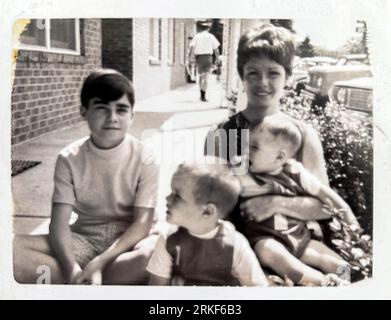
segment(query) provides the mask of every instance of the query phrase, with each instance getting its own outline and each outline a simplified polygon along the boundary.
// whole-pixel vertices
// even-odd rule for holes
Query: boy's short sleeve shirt
[[[156,206],[159,175],[159,169],[154,159],[152,152],[148,152],[144,145],[138,139],[126,134],[124,141],[117,147],[107,150],[98,149],[89,138],[84,138],[73,143],[61,151],[56,163],[54,178],[54,189],[52,203],[63,203],[72,205],[80,220],[101,220],[123,218],[131,218],[134,206],[152,208]]]

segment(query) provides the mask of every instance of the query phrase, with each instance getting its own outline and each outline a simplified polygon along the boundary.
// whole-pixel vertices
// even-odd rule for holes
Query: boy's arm
[[[168,252],[166,248],[166,240],[161,234],[158,240],[154,251],[150,259],[146,269],[150,274],[149,285],[170,285],[171,281],[172,268],[173,264],[173,258]]]
[[[106,266],[117,258],[121,254],[127,251],[134,246],[134,245],[147,236],[151,228],[154,214],[154,208],[134,207],[134,212],[135,220],[123,234],[107,249],[88,263],[82,274],[77,281],[77,283],[96,284],[102,284],[102,273]]]
[[[327,186],[323,185],[322,185],[318,193],[318,197],[322,200],[325,205],[330,204],[335,208],[342,211],[345,221],[350,224],[359,225],[359,224],[354,214],[349,206],[334,190]]]
[[[51,220],[49,228],[49,243],[64,273],[65,279],[68,283],[75,283],[77,277],[81,274],[82,270],[76,261],[71,248],[72,238],[72,234],[70,229],[69,222],[73,210],[73,206],[69,204],[53,203],[52,207]]]
[[[338,210],[342,210],[345,221],[350,224],[354,224],[358,225],[356,218],[353,213],[349,206],[328,184],[324,184],[314,175],[308,170],[299,163],[295,161],[291,163],[290,167],[298,176],[300,180],[300,184],[304,191],[308,194],[317,197],[324,205],[329,206]]]

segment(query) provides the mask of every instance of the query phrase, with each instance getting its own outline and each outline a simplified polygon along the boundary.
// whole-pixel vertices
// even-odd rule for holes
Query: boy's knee
[[[254,248],[261,260],[261,263],[265,264],[265,265],[269,266],[276,263],[283,258],[287,251],[285,247],[279,242],[273,239],[268,239],[266,240],[262,240],[257,243]]]

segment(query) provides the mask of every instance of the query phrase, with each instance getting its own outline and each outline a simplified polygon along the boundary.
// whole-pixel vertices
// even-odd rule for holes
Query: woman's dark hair
[[[237,53],[237,69],[241,78],[243,78],[243,70],[244,66],[251,58],[264,56],[274,61],[283,66],[288,76],[292,75],[292,65],[295,52],[295,41],[292,33],[283,27],[279,27],[269,24],[265,24],[260,27],[252,29],[243,34],[240,38]]]
[[[81,102],[84,107],[88,109],[88,104],[91,98],[98,98],[105,102],[115,101],[120,98],[125,94],[133,107],[135,102],[135,98],[133,86],[129,79],[125,77],[122,73],[112,69],[102,69],[95,71],[91,72],[89,76],[85,80],[82,87],[81,94]]]

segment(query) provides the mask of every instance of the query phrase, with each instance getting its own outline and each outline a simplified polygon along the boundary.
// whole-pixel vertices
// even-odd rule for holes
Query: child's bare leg
[[[19,283],[28,284],[36,284],[39,278],[49,279],[51,284],[55,284],[64,283],[64,282],[60,266],[57,261],[53,256],[50,248],[47,235],[39,235],[35,236],[29,235],[15,235],[13,243],[13,253],[14,275],[15,280]],[[49,270],[50,274],[43,274]]]
[[[309,244],[303,254],[300,258],[301,261],[316,268],[321,270],[325,273],[334,273],[338,274],[344,271],[350,265],[339,256],[339,255],[329,248],[323,243],[319,241],[315,240],[310,240]]]
[[[315,285],[320,285],[325,276],[322,273],[306,265],[290,253],[283,244],[272,238],[266,238],[268,239],[263,239],[257,242],[254,249],[261,264],[272,269],[282,277],[286,276],[296,284],[303,284],[303,283]]]
[[[157,235],[151,235],[139,242],[134,248],[134,250],[124,253],[118,257],[108,266],[103,275],[103,284],[119,285],[134,284],[134,285],[141,284],[148,284],[149,276],[148,272],[146,271],[146,267],[154,249],[155,248],[158,237]]]

